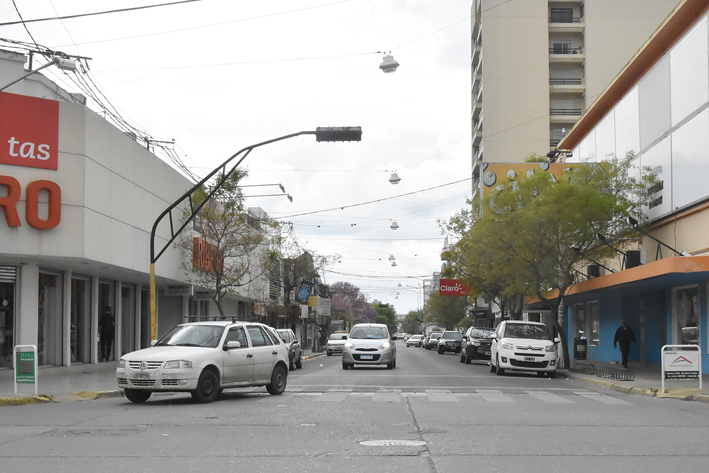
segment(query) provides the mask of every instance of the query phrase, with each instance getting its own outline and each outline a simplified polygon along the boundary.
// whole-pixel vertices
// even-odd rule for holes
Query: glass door
[[[14,317],[15,283],[2,282],[0,285],[0,368],[9,368],[13,367],[12,358],[14,343]]]

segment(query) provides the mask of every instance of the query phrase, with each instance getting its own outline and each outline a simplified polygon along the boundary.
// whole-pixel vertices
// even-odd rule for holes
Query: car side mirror
[[[497,340],[497,336],[496,334],[492,334],[490,338],[493,340]]]
[[[559,341],[561,341],[559,337],[556,337],[552,340],[557,344],[561,342]]]
[[[349,337],[345,335],[344,337],[343,335],[343,340],[347,340],[348,338]]]
[[[226,351],[230,349],[240,348],[241,346],[240,342],[238,341],[229,341],[223,346],[224,351]]]

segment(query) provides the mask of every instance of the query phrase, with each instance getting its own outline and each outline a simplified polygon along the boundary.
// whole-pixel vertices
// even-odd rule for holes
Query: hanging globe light
[[[393,230],[397,230],[399,227],[398,223],[395,221],[394,220],[390,226],[390,228]]]

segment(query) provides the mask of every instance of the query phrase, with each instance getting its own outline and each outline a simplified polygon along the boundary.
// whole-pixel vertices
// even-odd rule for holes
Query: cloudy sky
[[[59,52],[90,57],[88,76],[127,122],[158,140],[175,140],[175,151],[194,175],[203,176],[241,148],[287,134],[323,126],[361,126],[364,132],[360,143],[317,143],[313,136],[301,136],[257,149],[243,162],[250,172],[247,185],[283,184],[294,203],[282,196],[250,197],[246,204],[264,209],[269,215],[292,224],[302,244],[322,254],[342,256],[322,274],[327,282],[347,281],[358,286],[371,298],[394,304],[400,314],[421,307],[421,281],[439,270],[443,237],[435,220],[446,219],[463,207],[470,194],[470,0],[204,0],[146,9],[49,21],[31,20],[158,4],[169,0],[0,0],[0,39],[35,43]],[[52,66],[42,72],[71,92],[81,92],[74,81]],[[383,54],[390,51],[401,67],[388,75],[379,69]],[[281,193],[277,186],[246,188],[246,195]],[[402,177],[399,185],[388,183],[392,171]],[[4,24],[19,20],[18,10],[26,22],[25,26]],[[389,227],[395,219],[400,227],[395,231]]]

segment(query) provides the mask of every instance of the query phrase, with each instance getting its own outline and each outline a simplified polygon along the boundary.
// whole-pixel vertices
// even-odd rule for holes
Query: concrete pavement
[[[37,374],[37,396],[34,395],[34,386],[27,384],[18,384],[18,393],[14,393],[14,370],[0,370],[0,406],[6,406],[53,402],[67,402],[119,396],[121,395],[116,383],[115,370],[118,362],[111,362],[92,364],[78,364],[70,366],[52,367],[40,367]],[[325,352],[314,353],[309,349],[303,349],[303,360],[308,360],[318,356],[325,355]]]
[[[671,398],[709,402],[709,375],[703,375],[702,380],[703,389],[699,390],[699,380],[665,380],[665,393],[662,393],[662,378],[660,365],[649,365],[645,366],[630,362],[628,368],[634,375],[634,379],[630,381],[622,381],[599,377],[594,374],[584,374],[567,370],[560,371],[560,375],[620,392],[663,398]],[[620,364],[592,361],[575,361],[579,364],[593,364],[599,371],[608,368],[622,368]]]

